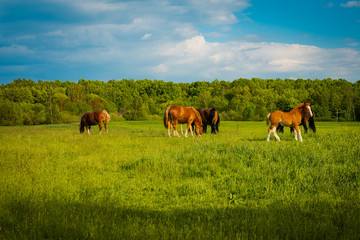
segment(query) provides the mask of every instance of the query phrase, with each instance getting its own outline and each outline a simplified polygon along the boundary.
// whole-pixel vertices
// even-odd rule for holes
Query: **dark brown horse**
[[[202,132],[202,120],[200,115],[196,110],[195,108],[191,107],[184,107],[177,105],[173,105],[168,107],[167,107],[164,114],[164,125],[168,130],[168,136],[171,136],[171,128],[173,125],[174,131],[174,136],[179,136],[178,132],[177,131],[177,125],[178,123],[182,124],[187,123],[187,127],[185,133],[185,137],[187,137],[187,133],[189,129],[193,137],[195,137],[194,136],[191,125],[194,121],[195,125],[195,130],[197,137],[201,136]]]
[[[202,118],[203,128],[204,133],[208,132],[207,131],[207,125],[210,125],[211,127],[211,132],[212,134],[216,134],[216,132],[219,132],[219,128],[220,118],[217,111],[216,112],[215,108],[210,108],[206,109],[197,109],[197,110],[200,114]]]
[[[279,137],[276,133],[276,126],[279,124],[290,127],[293,127],[295,130],[295,140],[297,140],[297,134],[299,134],[299,138],[302,143],[302,139],[299,127],[300,122],[301,124],[301,119],[305,117],[307,115],[312,118],[313,114],[310,105],[310,103],[301,103],[295,107],[289,112],[285,112],[278,110],[268,114],[267,117],[267,124],[270,125],[267,136],[267,141],[269,141],[271,132],[273,133],[276,139],[280,141]]]
[[[82,115],[80,123],[80,133],[83,133],[84,131],[85,126],[89,135],[90,133],[90,129],[92,125],[98,125],[99,127],[99,134],[101,134],[102,128],[102,122],[104,122],[104,127],[105,125],[106,132],[108,132],[108,127],[107,125],[110,120],[110,116],[106,110],[96,110],[98,111],[91,112],[87,112]]]

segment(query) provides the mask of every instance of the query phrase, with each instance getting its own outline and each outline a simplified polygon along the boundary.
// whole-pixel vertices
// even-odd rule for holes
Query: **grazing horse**
[[[215,108],[210,108],[206,109],[197,109],[197,110],[200,114],[202,118],[203,128],[203,130],[206,134],[207,130],[207,125],[210,125],[211,127],[211,132],[212,134],[216,134],[216,132],[220,132],[219,131],[218,127],[220,122],[220,118],[217,111],[216,112]]]
[[[301,123],[298,125],[304,127],[304,133],[307,133],[308,129],[307,125],[307,121],[309,123],[309,127],[313,130],[314,133],[316,133],[316,129],[314,121],[314,115],[311,117],[310,117],[307,115],[301,119]],[[277,132],[283,133],[284,131],[284,126],[280,125],[278,125],[276,129]],[[290,127],[290,131],[291,133],[294,132],[294,128]],[[283,112],[288,112],[292,110],[293,109],[290,109]]]
[[[195,108],[191,107],[184,107],[177,105],[173,105],[168,107],[167,107],[164,114],[164,124],[165,128],[168,128],[168,136],[171,136],[171,127],[175,128],[174,129],[174,136],[178,136],[179,138],[179,135],[177,131],[177,125],[178,123],[182,124],[187,123],[187,127],[185,133],[185,137],[187,137],[187,133],[189,129],[193,137],[195,137],[194,136],[191,125],[194,121],[195,125],[195,130],[197,137],[201,136],[202,130],[202,120],[200,115],[196,110]]]
[[[106,132],[108,132],[108,127],[107,125],[110,120],[110,116],[106,110],[96,110],[98,111],[91,112],[87,112],[82,115],[80,123],[80,133],[83,133],[84,131],[85,126],[89,135],[90,133],[91,124],[92,125],[98,125],[99,127],[99,134],[101,134],[102,128],[102,124],[100,123],[104,122],[104,127],[105,125]]]
[[[302,139],[299,127],[300,122],[301,124],[301,119],[305,117],[307,115],[312,118],[313,114],[310,105],[310,103],[301,103],[295,107],[289,112],[285,112],[278,110],[268,114],[266,119],[268,125],[270,124],[268,131],[267,137],[267,141],[269,141],[271,132],[272,132],[277,140],[280,141],[279,137],[276,133],[276,126],[279,124],[290,127],[293,127],[295,130],[295,140],[297,140],[297,134],[299,134],[300,143],[301,141],[302,143]]]

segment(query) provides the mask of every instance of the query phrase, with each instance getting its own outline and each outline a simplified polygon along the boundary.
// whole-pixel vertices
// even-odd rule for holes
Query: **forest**
[[[211,82],[198,81],[190,83],[176,83],[159,80],[136,80],[128,79],[103,81],[81,79],[77,82],[56,80],[48,81],[25,79],[18,78],[7,84],[0,85],[0,125],[30,125],[77,122],[82,114],[88,111],[100,109],[105,109],[110,113],[112,121],[127,120],[157,120],[162,118],[166,106],[175,104],[200,108],[215,108],[219,113],[222,120],[243,121],[264,121],[267,113],[276,110],[285,110],[293,107],[301,102],[311,102],[316,121],[355,121],[360,119],[360,80],[354,83],[349,82],[343,79],[325,79],[321,80],[301,79],[247,79],[242,78],[231,81],[215,80]],[[122,117],[117,113],[124,109],[126,110]]]

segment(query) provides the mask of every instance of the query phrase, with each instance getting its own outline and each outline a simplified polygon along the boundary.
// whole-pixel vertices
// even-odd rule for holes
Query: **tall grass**
[[[167,131],[160,121],[146,122],[126,122],[110,123],[109,133],[99,135],[97,127],[93,127],[91,135],[80,135],[76,124],[23,127],[0,127],[0,239],[140,239],[144,238],[159,239],[280,239],[360,239],[360,123],[317,123],[317,133],[303,134],[304,143],[296,142],[293,135],[286,128],[279,143],[272,137],[269,143],[265,141],[267,128],[264,122],[221,122],[219,135],[204,134],[201,138],[167,137]]]

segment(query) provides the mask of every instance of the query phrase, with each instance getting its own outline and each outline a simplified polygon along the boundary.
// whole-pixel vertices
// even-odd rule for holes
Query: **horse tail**
[[[107,111],[106,110],[102,110],[103,114],[104,112],[105,117],[104,122],[106,123],[110,122],[111,118]]]
[[[266,124],[269,125],[270,123],[271,113],[268,113],[267,117],[266,118]]]
[[[169,113],[170,106],[166,108],[164,115],[164,121],[163,119],[165,128],[168,128],[169,115],[168,117]]]
[[[208,121],[210,122],[211,126],[211,133],[216,134],[216,130],[218,133],[218,114],[215,109],[216,108],[211,108],[209,116],[209,120]]]
[[[220,117],[217,111],[216,114],[217,119],[215,123],[216,129],[218,133],[219,131],[219,129],[218,129],[220,122]]]
[[[84,127],[83,120],[83,115],[81,118],[79,127],[80,133],[83,133],[84,131],[85,125]]]
[[[214,118],[213,116],[212,123],[216,126],[218,126],[220,122],[220,117],[217,111],[213,108],[214,114]]]
[[[210,119],[208,120],[210,120],[212,125],[214,125],[215,124],[217,119],[216,118],[216,112],[215,108],[211,108],[210,113],[210,117],[209,115]]]

